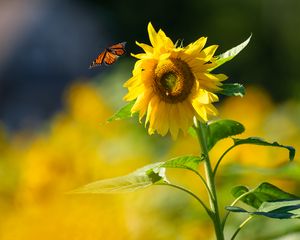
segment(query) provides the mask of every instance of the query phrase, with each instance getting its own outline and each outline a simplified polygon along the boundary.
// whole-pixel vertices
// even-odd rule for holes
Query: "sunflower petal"
[[[208,122],[207,114],[206,110],[203,104],[202,104],[198,101],[196,99],[192,101],[192,104],[197,114],[200,118],[206,122],[207,120]]]
[[[136,58],[139,59],[146,59],[152,57],[148,55],[149,54],[143,53],[135,54],[131,53],[131,56]]]
[[[169,121],[170,131],[172,138],[172,139],[176,139],[179,131],[178,122],[177,124],[178,119],[177,121],[178,112],[175,104],[170,104],[169,115]]]
[[[206,55],[204,59],[206,61],[210,61],[211,57],[212,58],[218,47],[218,45],[212,45],[202,50],[202,52]]]
[[[152,127],[151,122],[151,117],[153,113],[153,112],[157,111],[154,109],[157,107],[157,103],[159,99],[158,100],[158,96],[154,96],[156,95],[152,96],[151,100],[149,101],[147,110],[147,114],[145,122],[146,125],[150,120],[150,127]]]
[[[166,51],[170,49],[174,48],[174,44],[170,38],[166,36],[166,34],[160,29],[158,32],[157,36],[157,40],[160,46],[163,46]]]
[[[149,22],[148,27],[148,31],[149,39],[151,43],[151,45],[155,48],[157,45],[157,33],[153,27],[151,23],[152,22]]]
[[[153,52],[153,47],[150,46],[146,44],[142,43],[140,43],[136,41],[135,43],[144,50],[146,54],[152,54]]]
[[[190,44],[186,47],[186,51],[184,51],[188,54],[200,54],[198,53],[202,50],[206,43],[207,39],[207,37],[202,37],[200,38],[194,42]]]

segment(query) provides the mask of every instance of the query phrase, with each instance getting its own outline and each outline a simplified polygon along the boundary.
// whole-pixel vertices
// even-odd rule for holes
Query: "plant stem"
[[[232,240],[236,239],[235,238],[242,228],[244,226],[253,218],[253,216],[249,216],[243,223],[241,223],[237,230],[235,232],[231,239]]]
[[[194,172],[198,175],[196,176],[199,176],[205,187],[208,193],[209,195],[210,193],[210,197],[213,197],[211,192],[205,180],[202,175],[198,172]]]
[[[195,128],[201,148],[203,154],[205,158],[204,159],[205,172],[207,185],[209,189],[209,198],[211,210],[213,214],[213,218],[212,218],[214,225],[215,232],[217,240],[224,240],[224,235],[222,226],[219,212],[218,205],[216,190],[214,176],[212,168],[209,157],[207,145],[207,136],[208,132],[207,125],[196,120],[194,121]]]
[[[227,153],[237,145],[234,145],[232,146],[225,151],[219,159],[214,169],[213,174],[215,176],[220,163],[221,163],[222,160]]]
[[[159,185],[170,186],[183,191],[187,193],[196,199],[203,207],[211,218],[213,218],[213,213],[211,211],[199,197],[195,194],[189,190],[185,188],[174,184],[168,183],[158,183],[155,185]]]

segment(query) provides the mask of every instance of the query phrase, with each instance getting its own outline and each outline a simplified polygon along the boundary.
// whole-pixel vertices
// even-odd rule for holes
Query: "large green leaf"
[[[291,162],[294,158],[295,154],[295,150],[293,147],[289,146],[282,145],[277,142],[271,142],[273,143],[268,142],[263,139],[255,137],[250,137],[246,139],[233,139],[235,147],[236,146],[244,144],[250,144],[266,146],[271,146],[275,147],[286,148],[289,152],[289,159]]]
[[[165,168],[178,168],[190,170],[194,172],[198,173],[198,167],[203,158],[196,156],[182,156],[180,157],[174,158],[164,162],[159,162],[152,164],[148,165],[133,172],[127,175],[109,179],[105,179],[93,182],[83,186],[68,193],[71,194],[79,194],[102,193],[118,193],[129,192],[133,191],[150,186],[154,184],[161,184],[163,183],[167,185],[168,181],[165,175]]]
[[[250,40],[252,35],[250,35],[250,36],[247,40],[235,47],[229,50],[224,53],[217,56],[216,57],[217,59],[216,62],[218,64],[209,70],[211,71],[216,68],[227,62],[231,60],[245,48],[248,44]]]
[[[111,122],[116,120],[120,120],[132,117],[131,109],[133,106],[135,102],[135,100],[132,101],[128,103],[117,111],[116,113],[107,120],[107,122]]]
[[[233,212],[238,212],[247,213],[253,215],[265,216],[266,217],[280,219],[287,219],[300,218],[300,199],[296,199],[298,200],[285,200],[270,202],[263,202],[257,211],[250,211],[246,210],[243,208],[234,206],[230,206],[226,207],[227,210]]]
[[[196,156],[179,156],[181,157],[174,158],[162,163],[161,167],[168,168],[176,168],[187,169],[198,173],[198,168],[201,161],[203,161],[204,160],[200,157]]]
[[[241,201],[257,209],[260,208],[263,203],[266,202],[282,200],[291,199],[299,199],[299,197],[295,195],[289,193],[267,182],[264,182],[254,189],[250,190],[247,187],[243,186],[238,186],[232,189],[231,194],[232,192],[233,196],[237,198],[248,192],[245,196],[241,198]]]
[[[229,137],[239,134],[241,134],[245,130],[244,126],[240,123],[236,121],[230,120],[220,120],[209,123],[208,128],[208,133],[207,146],[209,151],[219,140]]]
[[[218,93],[225,95],[226,96],[238,96],[243,97],[245,94],[245,89],[243,85],[238,83],[226,83],[228,84],[224,84],[221,86],[222,90]]]
[[[163,182],[168,182],[164,173],[164,169],[159,167],[163,164],[160,162],[154,164],[148,165],[133,172],[129,174],[124,176],[96,181],[83,186],[68,193],[71,194],[78,194],[101,193],[118,193],[129,192],[137,190],[154,184],[160,181]]]

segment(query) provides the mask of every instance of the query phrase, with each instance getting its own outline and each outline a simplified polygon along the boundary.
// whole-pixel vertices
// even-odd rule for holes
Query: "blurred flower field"
[[[145,128],[141,124],[138,128],[133,120],[117,121],[107,124],[106,120],[118,109],[124,90],[121,85],[127,78],[123,64],[118,64],[114,71],[103,74],[93,81],[79,80],[71,85],[66,91],[64,98],[64,108],[55,114],[44,127],[33,132],[25,129],[14,133],[7,133],[3,124],[0,129],[0,211],[0,240],[67,239],[77,240],[100,239],[114,240],[123,239],[137,240],[142,239],[160,240],[171,239],[179,240],[212,239],[213,231],[204,212],[193,199],[175,190],[158,186],[125,195],[120,194],[110,195],[67,195],[68,191],[95,180],[123,175],[149,163],[168,159],[178,155],[199,153],[198,145],[191,136],[181,136],[177,142],[155,136],[149,137]],[[266,92],[259,87],[248,87],[245,98],[226,98],[218,107],[221,117],[237,120],[246,126],[245,136],[257,136],[276,141],[286,145],[292,145],[298,150],[300,146],[300,103],[292,100],[279,105],[274,104]],[[241,146],[232,152],[222,163],[219,174],[222,178],[217,181],[222,196],[220,198],[222,206],[228,205],[234,200],[230,195],[230,186],[242,184],[254,188],[260,181],[268,181],[296,194],[300,194],[300,170],[296,154],[295,163],[287,164],[288,155],[286,150],[253,146]],[[257,231],[257,239],[276,239],[276,233],[286,228],[292,234],[300,231],[300,225],[297,220],[285,221],[275,220],[276,231],[268,228],[271,220],[262,219],[249,224],[241,233],[238,239],[253,239],[252,232]],[[199,180],[190,173],[179,170],[170,170],[167,175],[172,179],[175,175],[177,181],[179,176],[180,184],[185,185],[201,194],[204,188]],[[230,144],[230,140],[222,140],[212,152],[211,159],[217,159]],[[229,218],[231,226],[236,226],[244,216]],[[265,237],[267,233],[272,233],[272,238]],[[232,233],[229,226],[226,234]]]

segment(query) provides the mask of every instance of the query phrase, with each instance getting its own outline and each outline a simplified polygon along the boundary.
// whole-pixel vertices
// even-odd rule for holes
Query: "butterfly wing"
[[[89,68],[92,68],[103,64],[104,59],[105,59],[108,52],[107,51],[106,49],[105,51],[101,52],[98,56],[91,64]]]
[[[116,55],[113,53],[109,51],[108,50],[105,56],[104,61],[104,62],[106,65],[110,65],[116,62],[118,58],[118,55]]]
[[[107,48],[101,53],[98,56],[92,63],[89,68],[91,68],[102,65],[103,63],[106,65],[110,65],[116,62],[119,56],[121,56],[125,54],[126,53],[125,48],[125,46],[126,42],[122,42],[117,44],[110,46],[112,47]]]
[[[118,56],[121,56],[125,54],[126,53],[125,48],[126,42],[121,42],[123,43],[120,43],[113,45],[112,46],[108,48],[108,51]]]

